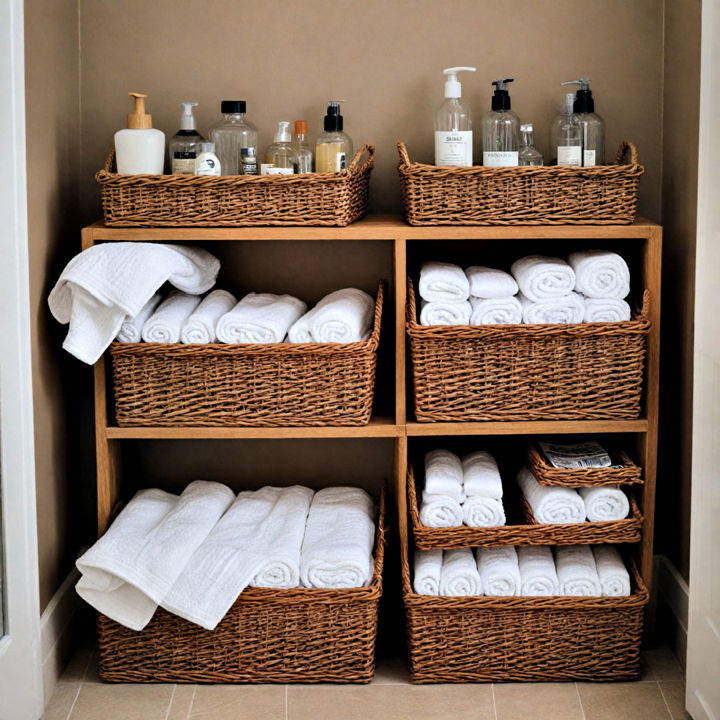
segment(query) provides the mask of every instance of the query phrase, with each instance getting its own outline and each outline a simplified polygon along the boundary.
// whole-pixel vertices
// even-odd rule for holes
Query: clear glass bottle
[[[261,174],[294,174],[298,172],[298,160],[289,129],[290,122],[286,121],[282,121],[278,123],[278,129],[275,135],[275,141],[265,150],[264,161],[261,167]]]
[[[520,123],[519,117],[511,110],[511,100],[506,87],[507,83],[514,82],[512,78],[495,80],[492,84],[496,87],[492,100],[491,111],[485,115],[482,121],[483,147],[483,165],[494,167],[518,166],[519,131]]]
[[[205,141],[196,128],[196,123],[192,108],[198,106],[198,102],[183,102],[179,104],[183,110],[180,123],[180,129],[171,139],[168,145],[171,174],[194,174],[196,159],[199,153],[199,144]]]
[[[246,119],[246,102],[242,100],[223,100],[221,104],[222,119],[209,129],[209,139],[216,144],[216,153],[220,161],[223,175],[258,174],[257,159],[257,128]]]
[[[298,161],[298,173],[311,173],[313,164],[313,154],[307,142],[307,121],[297,119],[294,123],[294,130],[295,134],[294,141],[294,146]]]
[[[590,80],[586,78],[582,78],[576,81],[569,81],[561,83],[561,85],[579,85],[574,101],[573,110],[579,121],[581,126],[583,166],[603,165],[605,161],[605,124],[603,118],[594,112],[594,100],[589,86]]]
[[[520,144],[518,152],[518,164],[521,166],[543,166],[543,156],[534,146],[534,138],[533,125],[529,123],[520,125]]]
[[[444,69],[443,74],[447,77],[444,88],[445,100],[438,110],[435,117],[435,166],[473,166],[473,144],[472,121],[470,108],[461,102],[462,92],[461,84],[457,78],[457,73],[461,71],[476,71],[471,67],[455,67]]]
[[[317,173],[338,172],[347,168],[352,159],[353,147],[352,140],[343,130],[343,117],[340,113],[340,101],[329,101],[326,115],[324,119],[324,132],[319,135],[316,142],[315,160]]]
[[[554,164],[566,166],[582,166],[582,135],[580,123],[573,111],[574,99],[573,93],[567,93],[564,98],[559,115],[554,120],[551,132],[551,147],[554,154]]]

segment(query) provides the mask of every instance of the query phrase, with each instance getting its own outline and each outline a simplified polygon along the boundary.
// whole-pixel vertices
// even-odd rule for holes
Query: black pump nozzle
[[[492,85],[496,86],[492,100],[491,106],[493,111],[505,111],[511,109],[511,102],[508,90],[506,88],[506,84],[515,80],[512,78],[508,78],[504,79],[499,79],[492,82]]]
[[[343,117],[340,113],[340,103],[345,101],[339,100],[340,101],[330,100],[328,104],[326,115],[324,118],[324,130],[327,132],[335,132],[343,130]]]
[[[573,107],[573,112],[577,114],[594,112],[594,101],[592,96],[592,92],[589,87],[590,79],[585,78],[581,78],[576,81],[567,81],[560,84],[563,85],[579,85]]]

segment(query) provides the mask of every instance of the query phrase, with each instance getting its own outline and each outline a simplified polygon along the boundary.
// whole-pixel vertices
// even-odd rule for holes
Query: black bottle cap
[[[343,117],[340,113],[339,105],[329,105],[327,109],[327,113],[324,119],[324,130],[327,132],[335,132],[343,130]]]
[[[500,88],[499,86],[509,82],[513,82],[513,78],[507,78],[509,79],[497,80],[492,83],[496,88],[492,98],[491,107],[493,111],[506,111],[511,109],[511,101],[508,90],[504,88]]]
[[[221,103],[221,114],[240,114],[246,112],[246,100],[222,100]]]
[[[594,113],[594,101],[592,95],[592,91],[589,89],[579,89],[576,93],[576,97],[573,106],[573,112],[577,114],[582,113]]]

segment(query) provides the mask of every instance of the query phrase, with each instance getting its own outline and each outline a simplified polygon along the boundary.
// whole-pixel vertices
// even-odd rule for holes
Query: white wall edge
[[[656,555],[654,559],[655,563],[654,574],[655,580],[654,587],[657,603],[665,606],[669,611],[671,626],[663,639],[668,640],[682,666],[686,666],[686,660],[689,614],[689,585],[666,555]]]

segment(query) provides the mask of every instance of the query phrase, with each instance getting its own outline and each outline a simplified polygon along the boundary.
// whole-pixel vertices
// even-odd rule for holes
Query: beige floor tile
[[[71,681],[61,680],[57,684],[51,699],[47,706],[43,715],[43,720],[67,720],[80,690],[81,685],[80,681]]]
[[[286,688],[282,685],[263,686],[241,685],[197,685],[188,720],[283,720],[285,716]]]
[[[647,682],[636,683],[578,683],[579,692],[586,720],[670,720],[670,715],[657,683]]]
[[[196,686],[192,684],[179,684],[174,686],[165,720],[187,720],[190,713],[196,690]]]
[[[657,681],[680,681],[684,680],[684,674],[679,662],[668,646],[663,646],[655,649],[648,650],[644,653],[649,667]]]
[[[524,718],[532,718],[532,720],[582,720],[583,716],[577,689],[574,683],[510,683],[506,684],[495,684],[494,689],[497,720],[520,720]]]
[[[156,684],[114,684],[96,683],[94,684],[83,684],[69,720],[165,720],[173,686]]]
[[[641,675],[639,680],[643,682],[656,682],[655,674],[651,666],[650,660],[644,650],[641,654]]]
[[[376,664],[375,675],[370,684],[410,684],[407,659],[399,657],[381,658]]]
[[[690,716],[685,709],[685,682],[679,681],[671,681],[669,682],[661,682],[660,687],[665,700],[672,716],[673,720],[691,720]]]

